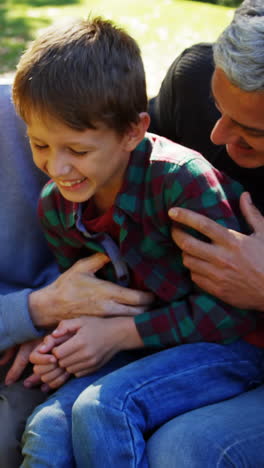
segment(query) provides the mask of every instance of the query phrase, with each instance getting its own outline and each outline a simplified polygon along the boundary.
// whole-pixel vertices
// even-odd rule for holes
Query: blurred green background
[[[127,29],[130,34],[139,42],[146,70],[149,97],[155,95],[168,67],[178,53],[191,44],[201,41],[213,41],[232,19],[234,7],[240,4],[242,0],[212,0],[208,1],[184,0],[0,0],[0,79],[11,78],[14,72],[17,61],[29,42],[33,39],[46,27],[52,23],[64,21],[74,17],[87,17],[89,13],[111,19]]]

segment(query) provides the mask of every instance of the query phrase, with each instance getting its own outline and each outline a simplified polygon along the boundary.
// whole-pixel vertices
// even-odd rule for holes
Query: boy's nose
[[[71,169],[71,165],[69,163],[68,159],[65,157],[60,153],[49,158],[46,165],[47,171],[51,178],[58,178],[62,176],[64,176],[70,173]]]

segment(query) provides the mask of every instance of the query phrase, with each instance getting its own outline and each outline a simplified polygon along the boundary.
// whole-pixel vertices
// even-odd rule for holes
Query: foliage
[[[120,25],[126,28],[130,34],[134,36],[141,48],[146,70],[149,96],[155,94],[167,69],[178,53],[193,43],[201,41],[213,41],[230,21],[233,14],[233,9],[201,2],[184,0],[82,0],[0,0],[0,76],[8,76],[13,74],[17,61],[29,42],[33,39],[46,27],[51,24],[75,17],[87,17],[90,12],[94,15],[101,15],[106,18],[112,19]]]
[[[234,7],[238,7],[242,2],[242,0],[189,0],[192,1],[198,1],[206,3],[209,3],[221,6]]]

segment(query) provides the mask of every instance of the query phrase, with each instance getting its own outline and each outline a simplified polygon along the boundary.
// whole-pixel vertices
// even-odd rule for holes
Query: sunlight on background
[[[233,9],[194,1],[180,0],[28,0],[2,0],[5,6],[0,6],[0,77],[9,78],[13,76],[15,65],[20,55],[30,40],[43,31],[49,24],[68,20],[74,17],[87,17],[89,13],[113,20],[121,26],[125,27],[128,31],[138,42],[141,48],[146,71],[148,90],[148,95],[152,96],[156,94],[167,69],[176,56],[187,46],[200,41],[214,41],[221,32],[231,20],[233,15]]]

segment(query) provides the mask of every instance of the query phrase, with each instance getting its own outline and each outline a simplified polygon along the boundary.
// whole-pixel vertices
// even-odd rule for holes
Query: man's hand
[[[172,208],[169,212],[170,217],[178,224],[172,228],[172,236],[175,242],[183,251],[183,264],[190,269],[192,279],[197,285],[211,294],[234,306],[264,311],[264,218],[252,203],[249,194],[245,192],[241,196],[240,204],[242,212],[254,232],[248,236],[226,228],[200,214],[181,208]],[[210,238],[213,243],[207,243],[194,238],[180,229],[178,223],[191,227]]]
[[[96,278],[94,274],[110,260],[106,255],[99,253],[88,258],[80,260],[58,278],[55,282],[44,288],[30,294],[29,299],[29,306],[32,319],[36,326],[45,327],[50,327],[58,324],[61,320],[66,319],[79,317],[84,315],[93,316],[133,316],[141,313],[145,311],[153,301],[154,297],[151,293],[124,288],[109,282]]]
[[[9,385],[15,382],[19,379],[23,372],[29,362],[29,358],[30,354],[35,347],[39,344],[41,340],[37,339],[39,340],[34,340],[21,344],[19,348],[16,356],[12,365],[7,373],[5,380],[5,385]],[[39,383],[39,379],[34,379],[33,382],[35,384]]]
[[[9,362],[15,355],[18,348],[17,346],[14,346],[2,352],[0,358],[0,366],[3,366]]]

